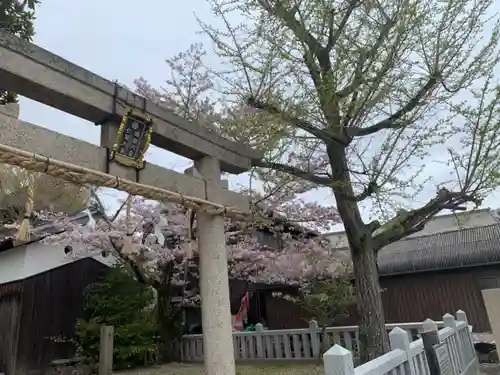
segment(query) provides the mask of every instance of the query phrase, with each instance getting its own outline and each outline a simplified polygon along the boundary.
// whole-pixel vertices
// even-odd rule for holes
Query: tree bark
[[[389,342],[387,332],[385,328],[385,321],[378,275],[377,260],[373,239],[370,231],[362,220],[357,202],[346,197],[354,197],[354,193],[349,176],[345,150],[337,146],[328,148],[328,153],[332,170],[332,175],[337,183],[332,187],[336,200],[337,208],[345,228],[353,264],[356,291],[357,309],[360,317],[359,328],[359,350],[362,363],[369,361],[389,351]]]
[[[181,360],[181,333],[179,308],[171,304],[170,291],[170,287],[160,287],[157,291],[157,302],[158,325],[159,340],[158,349],[159,363],[180,362]]]
[[[387,332],[385,326],[385,320],[378,275],[376,261],[376,255],[369,241],[368,241],[358,248],[351,247],[357,297],[357,307],[361,320],[359,326],[359,340],[360,354],[362,363],[369,361],[389,351],[389,342]]]

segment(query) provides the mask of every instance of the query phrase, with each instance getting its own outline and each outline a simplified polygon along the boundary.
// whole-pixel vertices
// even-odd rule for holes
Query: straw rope
[[[25,206],[25,210],[24,214],[23,219],[16,235],[16,240],[22,242],[30,242],[30,221],[32,213],[34,206],[34,188],[35,190],[34,182],[35,184],[33,175],[28,176],[27,193],[27,200]]]
[[[188,240],[187,244],[186,255],[187,259],[191,259],[193,256],[192,240],[193,232],[193,224],[192,226],[193,221],[191,219],[193,213],[192,209],[188,209],[186,213],[187,229],[187,234]],[[186,269],[185,271],[187,275],[187,261],[186,263]]]
[[[133,197],[130,193],[126,201],[126,235],[124,239],[124,243],[122,248],[122,252],[125,254],[131,254],[133,250],[133,243],[132,239],[133,233],[131,226],[131,213]]]
[[[257,219],[254,211],[244,212],[235,208],[212,202],[200,198],[187,196],[161,188],[138,183],[102,172],[53,159],[42,155],[26,151],[6,145],[0,144],[0,163],[21,167],[27,170],[44,173],[54,177],[60,178],[66,181],[82,185],[87,184],[91,184],[96,186],[119,189],[133,195],[138,195],[153,200],[173,202],[181,205],[189,209],[200,211],[216,216],[220,215],[244,221]]]

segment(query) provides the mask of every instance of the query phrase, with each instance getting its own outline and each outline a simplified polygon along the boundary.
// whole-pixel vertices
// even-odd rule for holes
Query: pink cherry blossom
[[[190,277],[186,277],[186,263],[196,266],[198,254],[197,239],[189,239],[186,212],[183,207],[173,204],[164,204],[147,200],[140,197],[134,197],[129,218],[122,212],[112,221],[107,218],[92,220],[86,225],[72,223],[65,215],[52,215],[56,223],[64,232],[50,237],[45,241],[58,242],[64,246],[69,245],[73,250],[70,256],[77,257],[85,257],[100,254],[111,255],[124,262],[131,264],[140,280],[154,286],[162,281],[162,273],[168,264],[172,285],[184,286],[184,298],[190,303],[198,299],[197,287],[192,280],[198,278],[197,267],[188,267]],[[227,219],[226,228],[228,267],[230,278],[262,283],[282,285],[293,285],[305,289],[308,285],[308,280],[316,278],[334,278],[345,272],[349,260],[344,253],[332,251],[321,236],[309,238],[314,234],[305,230],[300,233],[283,231],[283,219],[279,218],[272,234],[276,238],[277,248],[272,248],[258,242],[255,230],[251,225],[243,225]],[[133,245],[126,251],[124,244],[128,235]],[[192,231],[196,234],[196,222]],[[192,258],[188,258],[185,254],[193,254]]]

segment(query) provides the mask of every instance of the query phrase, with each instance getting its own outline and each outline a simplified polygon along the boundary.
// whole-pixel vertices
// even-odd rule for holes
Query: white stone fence
[[[245,332],[233,333],[233,344],[236,361],[267,360],[279,361],[296,360],[309,360],[319,358],[323,348],[328,348],[337,343],[354,354],[355,360],[358,356],[358,326],[328,327],[324,330],[318,327],[316,321],[311,321],[309,327],[304,329],[274,330],[264,330],[261,324],[256,324],[256,332]],[[203,362],[203,334],[194,334],[182,336],[182,357],[184,362]],[[410,341],[418,339],[422,326],[422,323],[407,323],[387,324],[388,332],[396,327],[400,327],[406,334]],[[438,326],[442,327],[444,322],[437,322]]]
[[[462,311],[458,311],[456,315],[457,321],[451,314],[446,314],[443,318],[444,328],[438,330],[437,323],[429,319],[422,324],[422,338],[411,342],[406,331],[398,326],[389,333],[391,351],[377,358],[358,367],[354,367],[353,353],[337,344],[330,348],[323,356],[325,375],[384,375],[388,374],[409,375],[473,375],[478,372],[479,366],[474,348],[471,331],[467,321],[466,314]]]

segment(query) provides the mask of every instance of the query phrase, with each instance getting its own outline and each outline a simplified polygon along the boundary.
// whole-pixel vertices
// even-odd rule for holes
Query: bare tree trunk
[[[366,244],[358,249],[351,249],[354,268],[357,298],[357,308],[361,318],[359,330],[359,340],[361,360],[363,364],[389,351],[389,343],[386,329],[385,328],[385,320],[376,265],[376,256],[370,244]]]
[[[177,308],[170,303],[170,290],[165,290],[168,288],[159,288],[157,295],[157,307],[158,321],[159,343],[158,351],[159,357],[158,359],[160,363],[180,362],[181,358],[180,348],[181,342],[180,317]]]
[[[352,206],[346,202],[339,204],[342,218],[346,217],[345,224],[354,269],[357,305],[357,309],[361,319],[359,326],[359,347],[362,364],[369,361],[385,353],[389,350],[389,344],[387,332],[385,328],[385,319],[382,302],[377,266],[377,260],[372,241],[371,235],[365,226],[357,226],[353,225],[352,218],[359,215],[359,210],[356,208],[343,206]]]
[[[389,351],[389,342],[387,332],[385,328],[385,321],[378,275],[377,258],[374,248],[371,233],[362,220],[358,205],[355,199],[349,176],[345,153],[345,150],[338,147],[332,147],[328,151],[334,179],[338,181],[333,188],[339,213],[343,222],[348,240],[354,269],[357,305],[357,309],[360,316],[359,329],[359,350],[362,363],[369,361]]]

